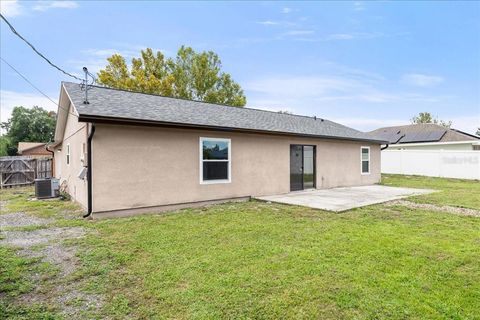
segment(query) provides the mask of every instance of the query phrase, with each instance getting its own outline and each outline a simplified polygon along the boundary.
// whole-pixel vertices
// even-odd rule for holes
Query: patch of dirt
[[[60,272],[60,276],[65,276],[69,275],[74,272],[79,262],[76,256],[76,248],[71,246],[70,247],[57,243],[53,243],[41,248],[37,250],[25,249],[20,251],[20,254],[24,256],[37,258],[41,258],[42,261],[48,262],[57,267]]]
[[[57,241],[67,239],[77,238],[81,237],[85,235],[85,230],[80,227],[76,227],[72,228],[52,228],[42,229],[30,231],[5,231],[1,234],[6,238],[0,240],[0,244],[8,245],[18,247],[25,248],[30,247],[34,245],[44,244],[49,242],[53,240]]]
[[[72,319],[82,319],[86,318],[80,313],[83,311],[100,310],[104,303],[103,297],[97,294],[88,293],[82,292],[78,290],[72,290],[65,288],[57,300],[57,303],[62,306],[62,314],[65,318]]]
[[[76,271],[80,263],[76,254],[78,248],[74,245],[66,245],[63,240],[82,238],[87,233],[83,227],[48,227],[30,231],[5,231],[1,232],[3,239],[0,240],[0,244],[18,248],[18,254],[30,258],[38,258],[42,261],[50,263],[57,268],[58,272],[54,277],[47,278],[41,274],[29,274],[28,277],[34,286],[34,290],[17,298],[15,303],[26,304],[38,303],[57,306],[62,316],[69,319],[85,319],[85,313],[90,314],[98,312],[104,304],[104,297],[98,294],[82,292],[81,287],[82,281],[72,282],[68,277]],[[2,224],[14,227],[23,227],[45,225],[54,220],[37,218],[21,213],[13,213],[0,216]]]
[[[17,227],[36,226],[45,225],[53,221],[50,219],[38,218],[27,214],[22,212],[12,213],[4,214],[0,215],[0,227],[4,228],[5,227]]]
[[[404,200],[397,200],[386,203],[385,205],[388,206],[400,205],[416,209],[422,209],[445,212],[458,215],[467,216],[480,217],[480,210],[464,208],[449,206],[439,206],[431,204],[426,204],[416,203]]]

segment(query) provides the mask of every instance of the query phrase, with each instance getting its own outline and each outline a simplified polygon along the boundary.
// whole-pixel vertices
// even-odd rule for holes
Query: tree
[[[414,116],[411,120],[412,124],[429,123],[437,124],[448,128],[450,128],[452,121],[446,121],[440,120],[436,117],[434,117],[428,112],[421,112],[416,116]]]
[[[479,136],[480,136],[480,127],[479,127],[476,132],[476,135]]]
[[[240,85],[233,80],[229,74],[221,71],[222,67],[221,61],[217,54],[211,51],[198,53],[189,47],[182,46],[178,51],[176,57],[166,59],[164,55],[158,51],[154,54],[153,50],[149,48],[142,50],[140,58],[133,58],[130,71],[127,65],[125,58],[118,54],[113,55],[107,59],[108,65],[98,73],[98,79],[100,83],[110,87],[155,94],[172,97],[204,101],[205,102],[224,104],[232,106],[245,106],[246,98]]]
[[[29,109],[22,106],[17,106],[13,109],[11,118],[8,121],[1,124],[2,128],[6,130],[6,138],[8,139],[7,152],[10,155],[15,155],[17,152],[17,148],[18,142],[24,141],[27,142],[48,142],[52,140],[55,128],[55,112],[50,112],[40,107],[36,106]]]
[[[7,156],[8,154],[8,147],[10,143],[9,139],[5,136],[0,136],[0,157],[3,156]]]

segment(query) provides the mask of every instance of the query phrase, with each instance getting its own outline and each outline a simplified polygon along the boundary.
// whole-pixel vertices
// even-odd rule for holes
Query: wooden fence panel
[[[48,158],[44,159],[36,159],[36,178],[51,178],[52,176],[52,159]]]
[[[34,158],[26,156],[18,156],[16,157],[0,157],[0,184],[1,188],[19,186],[33,184],[36,178],[52,178],[52,158]]]

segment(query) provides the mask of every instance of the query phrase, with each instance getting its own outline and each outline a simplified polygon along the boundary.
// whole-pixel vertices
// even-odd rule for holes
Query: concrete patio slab
[[[420,195],[435,192],[435,190],[425,189],[404,188],[375,185],[369,186],[346,187],[318,190],[310,190],[291,192],[287,194],[268,196],[257,197],[258,200],[287,204],[305,206],[323,210],[339,212],[370,205],[404,198],[416,195]]]

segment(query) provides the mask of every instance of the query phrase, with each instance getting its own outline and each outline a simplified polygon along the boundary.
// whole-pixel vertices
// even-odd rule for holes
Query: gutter
[[[90,133],[87,140],[87,160],[88,164],[87,171],[87,191],[88,195],[87,206],[87,213],[82,217],[85,218],[90,217],[92,213],[93,208],[92,207],[92,170],[93,166],[92,161],[92,141],[95,131],[95,126],[92,122]]]
[[[55,156],[55,152],[49,149],[49,144],[47,144],[49,143],[45,144],[45,150],[51,153],[52,155],[52,177],[56,176],[55,175],[55,162],[54,158]]]
[[[54,158],[54,151],[53,151],[49,149],[49,144],[45,144],[45,147],[46,151],[50,152],[52,154],[52,158]]]
[[[388,148],[389,146],[388,142],[385,146],[380,149],[382,151]]]
[[[119,117],[103,116],[98,116],[83,114],[79,114],[78,122],[92,122],[119,125],[133,125],[140,126],[161,127],[172,128],[195,129],[210,130],[232,132],[275,135],[292,136],[311,138],[328,139],[339,140],[358,141],[382,144],[389,142],[385,140],[362,138],[318,135],[312,134],[306,134],[286,132],[262,130],[242,128],[228,127],[182,123],[160,121],[136,119],[131,119]]]

